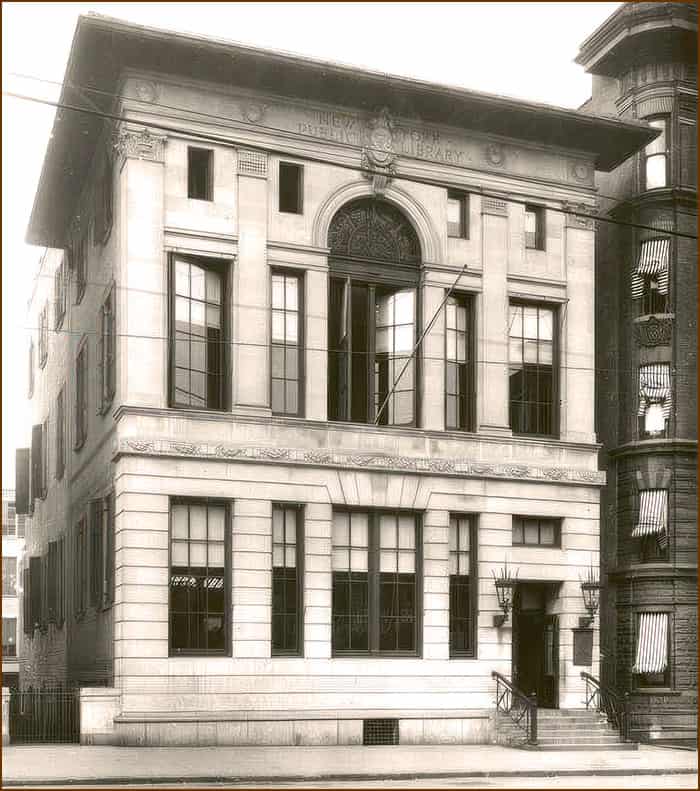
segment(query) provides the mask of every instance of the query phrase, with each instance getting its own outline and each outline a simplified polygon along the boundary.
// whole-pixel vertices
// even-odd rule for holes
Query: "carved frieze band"
[[[652,315],[647,320],[643,321],[638,320],[635,324],[635,331],[637,340],[639,345],[647,347],[662,346],[667,346],[671,344],[673,331],[673,319],[669,316],[660,319]]]
[[[119,167],[121,168],[127,158],[132,158],[164,163],[164,150],[167,140],[165,136],[152,134],[147,128],[137,129],[121,127],[114,137],[114,147],[119,159]]]
[[[365,453],[346,453],[328,450],[308,450],[273,447],[237,446],[220,443],[192,443],[168,440],[122,439],[115,450],[115,455],[141,455],[263,462],[272,462],[302,465],[342,468],[379,470],[425,474],[454,475],[462,477],[491,478],[584,484],[599,486],[605,485],[605,472],[573,468],[547,467],[527,464],[478,462],[465,459],[438,459],[423,457],[412,457]]]

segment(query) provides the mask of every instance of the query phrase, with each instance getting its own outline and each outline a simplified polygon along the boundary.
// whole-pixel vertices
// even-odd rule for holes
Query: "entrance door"
[[[520,583],[514,599],[513,618],[513,679],[516,686],[526,695],[536,695],[538,706],[545,708],[558,708],[559,645],[557,616],[545,614],[546,593],[544,585]]]

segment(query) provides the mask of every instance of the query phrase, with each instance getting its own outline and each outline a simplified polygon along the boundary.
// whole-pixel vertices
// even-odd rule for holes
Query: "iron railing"
[[[14,744],[47,743],[78,743],[80,739],[80,715],[79,688],[40,688],[34,689],[30,687],[25,690],[12,689],[10,696],[10,742]]]
[[[628,694],[621,695],[588,673],[581,671],[580,676],[586,683],[585,700],[586,708],[596,710],[605,714],[609,723],[619,731],[621,740],[624,742],[628,740],[629,729]]]
[[[537,705],[535,696],[528,697],[508,679],[497,671],[492,671],[492,676],[496,681],[496,713],[504,714],[523,732],[526,742],[533,745],[537,744],[538,734]]]

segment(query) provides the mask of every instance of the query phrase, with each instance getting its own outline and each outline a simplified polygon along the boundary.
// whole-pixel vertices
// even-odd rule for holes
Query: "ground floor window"
[[[170,580],[169,625],[170,651],[171,655],[192,654],[226,654],[230,648],[228,614],[230,610],[230,552],[229,507],[226,502],[219,501],[172,498],[170,509]]]
[[[272,512],[273,522],[272,597],[272,655],[299,655],[302,651],[302,642],[303,608],[302,603],[303,581],[303,523],[301,507],[275,504]]]
[[[421,600],[421,532],[420,519],[416,514],[398,511],[352,511],[338,510],[333,513],[333,545],[332,648],[334,654],[401,654],[416,655],[420,649],[419,639]]]
[[[476,598],[476,551],[477,547],[475,518],[471,515],[451,515],[449,529],[449,572],[450,576],[449,595],[449,624],[450,656],[475,657],[477,615]]]
[[[2,656],[6,658],[12,658],[17,656],[17,622],[16,618],[2,618]]]

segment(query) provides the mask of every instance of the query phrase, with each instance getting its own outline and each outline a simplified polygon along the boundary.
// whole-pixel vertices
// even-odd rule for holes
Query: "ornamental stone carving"
[[[666,346],[670,345],[672,340],[673,326],[673,319],[669,316],[659,317],[652,315],[645,320],[639,320],[635,322],[635,332],[638,344],[645,347]]]
[[[365,171],[365,177],[372,181],[374,192],[381,195],[395,173],[395,164],[396,154],[394,142],[394,123],[387,108],[383,108],[376,117],[370,120],[368,132],[368,146],[362,149],[362,167]]]
[[[486,158],[489,163],[499,166],[504,164],[505,156],[504,149],[502,145],[496,143],[492,143],[487,145],[485,153],[486,153]]]
[[[164,148],[167,141],[166,136],[154,135],[146,128],[139,130],[122,127],[115,136],[114,147],[120,159],[121,168],[127,158],[132,158],[164,163]]]

